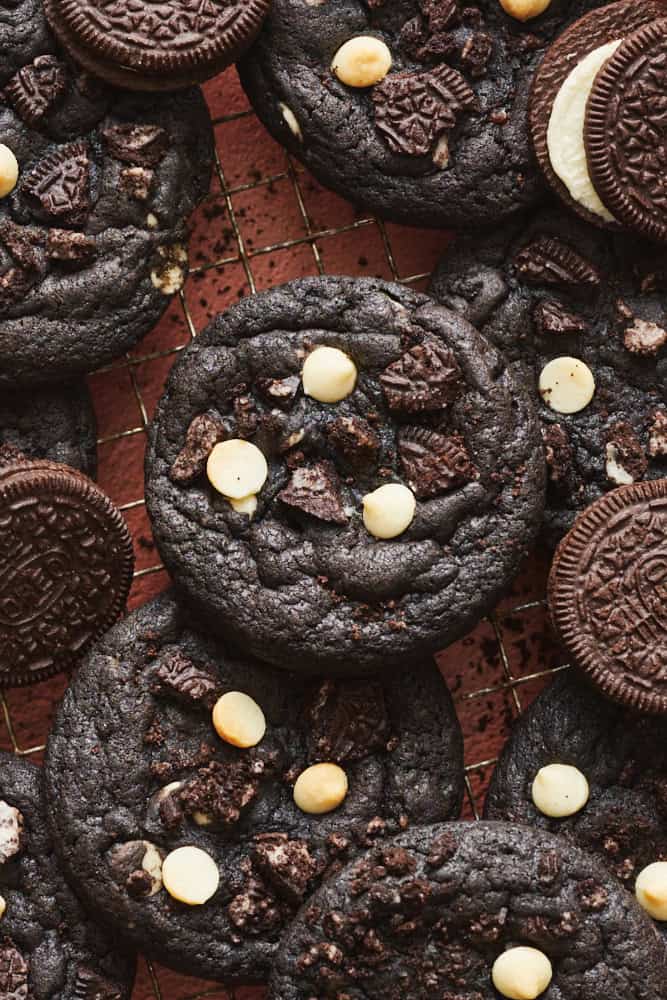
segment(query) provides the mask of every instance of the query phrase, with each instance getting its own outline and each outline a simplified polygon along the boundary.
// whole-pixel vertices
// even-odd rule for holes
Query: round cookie
[[[573,24],[555,39],[536,71],[530,95],[529,116],[532,139],[539,166],[548,183],[567,205],[586,221],[605,228],[617,229],[621,220],[612,214],[613,210],[605,195],[608,185],[598,187],[591,175],[593,160],[586,154],[591,151],[591,138],[597,149],[601,144],[609,155],[614,145],[614,137],[610,134],[603,139],[590,134],[589,123],[592,105],[604,106],[611,115],[618,102],[605,100],[619,89],[617,79],[604,96],[596,97],[599,77],[607,77],[608,59],[615,59],[615,46],[667,14],[667,2],[663,0],[647,0],[639,4],[631,0],[619,0],[615,3],[594,5],[595,9]],[[644,115],[640,94],[640,105],[634,104],[632,114]],[[641,133],[643,143],[651,133],[648,125]]]
[[[637,714],[606,699],[573,669],[558,676],[518,720],[495,768],[485,806],[485,817],[542,828],[598,855],[632,893],[639,872],[654,862],[667,859],[667,795],[667,723],[664,719]],[[551,818],[536,808],[530,790],[538,771],[554,762],[575,766],[586,778],[590,789],[587,803],[570,817]]]
[[[183,352],[172,371],[152,425],[146,467],[146,497],[157,545],[179,588],[211,631],[231,635],[248,651],[279,666],[304,672],[357,673],[405,667],[459,637],[499,601],[535,535],[542,515],[544,466],[534,408],[498,353],[459,316],[404,288],[374,279],[316,278],[297,281],[245,300],[218,318]],[[238,489],[229,481],[236,455],[243,475]]]
[[[433,663],[426,662],[412,673],[377,680],[301,680],[295,675],[271,670],[221,642],[192,630],[192,616],[165,594],[120,622],[92,651],[65,696],[50,739],[47,757],[47,785],[56,840],[68,874],[85,903],[140,949],[183,972],[231,982],[258,982],[266,977],[284,931],[303,899],[329,874],[362,849],[409,825],[457,817],[463,794],[462,738],[449,693]],[[298,796],[294,784],[309,766],[319,763],[345,771],[348,793],[334,811],[315,813],[311,795]],[[248,749],[229,726],[219,702],[232,698],[234,719],[253,719],[260,710],[266,728],[253,731]],[[188,892],[205,897],[214,894],[198,906],[176,901]],[[253,699],[255,714],[241,713],[239,702]],[[328,787],[326,774],[318,788]]]
[[[486,238],[460,238],[443,258],[431,282],[431,294],[450,308],[457,309],[501,349],[514,364],[525,367],[527,381],[538,403],[548,462],[547,507],[543,534],[554,547],[580,512],[592,502],[621,483],[667,477],[667,324],[667,253],[623,234],[616,235],[594,230],[557,209],[546,211]],[[539,392],[541,374],[548,363],[561,356],[583,361],[593,377],[594,394],[587,406],[575,413],[557,412]]]
[[[285,935],[270,984],[269,1000],[307,1000],[312,997],[346,996],[368,1000],[397,1000],[404,995],[419,1000],[435,997],[463,1000],[498,1000],[505,996],[551,1000],[664,1000],[664,945],[648,918],[596,858],[545,832],[502,823],[442,824],[413,830],[370,851],[320,887]],[[535,990],[525,956],[509,951],[520,948],[534,948],[545,972]],[[500,977],[497,960],[512,955],[508,971]],[[505,992],[493,988],[492,975]]]
[[[132,347],[155,324],[183,282],[187,262],[186,219],[208,189],[212,160],[212,136],[209,116],[201,93],[196,88],[161,99],[114,91],[73,67],[58,49],[45,24],[39,0],[22,0],[4,8],[0,32],[0,131],[4,152],[0,157],[0,295],[0,388],[41,381],[55,381],[97,368]],[[19,169],[16,183],[2,188],[11,156]]]
[[[89,71],[115,85],[137,90],[171,90],[208,79],[233,63],[254,39],[269,8],[270,0],[240,0],[236,2],[203,4],[195,0],[145,0],[115,3],[113,7],[98,0],[83,3],[78,0],[46,0],[45,9],[54,31],[68,51]]]
[[[91,477],[95,476],[97,464],[96,431],[96,420],[89,392],[84,383],[74,383],[61,387],[44,387],[28,395],[21,391],[2,393],[0,400],[0,445],[9,444],[28,456],[47,459],[77,468]]]
[[[533,74],[550,40],[571,20],[600,4],[594,0],[553,0],[549,3],[489,0],[468,3],[463,0],[346,0],[334,4],[300,0],[276,0],[255,45],[239,64],[240,79],[258,115],[271,134],[307,166],[321,182],[366,210],[404,224],[438,227],[468,227],[495,224],[538,202],[544,191],[532,152],[527,121],[528,94]],[[352,56],[342,47],[361,37],[365,48]],[[540,14],[525,20],[526,10]]]
[[[2,939],[0,943],[0,996],[10,999],[32,997],[41,1000],[130,1000],[136,962],[90,920],[66,882],[57,862],[48,828],[41,769],[26,760],[3,752],[0,757],[0,895],[2,899]]]

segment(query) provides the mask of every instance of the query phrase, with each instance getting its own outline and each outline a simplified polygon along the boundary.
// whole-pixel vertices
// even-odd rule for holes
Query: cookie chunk
[[[212,630],[230,634],[255,655],[283,667],[305,672],[356,673],[402,667],[458,638],[499,600],[534,537],[542,514],[544,463],[535,414],[525,389],[507,370],[502,357],[459,316],[397,285],[367,279],[315,278],[294,282],[244,301],[216,319],[182,354],[172,371],[152,425],[147,463],[146,496],[157,545],[180,590]]]
[[[194,631],[191,616],[166,594],[129,616],[99,643],[78,672],[59,712],[48,750],[47,782],[58,846],[70,878],[86,904],[144,952],[184,972],[229,982],[258,982],[266,978],[282,934],[300,906],[321,881],[369,845],[382,843],[401,828],[458,816],[463,792],[462,738],[449,694],[434,664],[426,661],[411,673],[378,679],[308,680],[262,666],[226,644]]]
[[[544,193],[531,148],[527,116],[528,96],[533,75],[548,45],[570,21],[601,4],[595,0],[481,0],[472,4],[462,0],[351,0],[343,5],[299,0],[275,0],[257,42],[239,64],[241,80],[258,115],[274,137],[305,163],[318,179],[365,210],[410,225],[465,228],[500,222],[536,203]]]
[[[548,468],[547,505],[544,532],[547,541],[554,546],[584,508],[617,485],[667,477],[667,367],[667,253],[646,242],[594,230],[554,209],[491,236],[459,238],[445,255],[432,280],[431,291],[437,299],[472,322],[521,369],[539,407]]]
[[[43,1000],[130,1000],[135,970],[135,960],[86,915],[76,897],[67,884],[57,862],[48,828],[41,769],[23,759],[2,752],[0,756],[0,904],[2,931],[0,946],[0,995],[9,999],[34,997]]]
[[[27,456],[47,459],[77,468],[91,477],[95,477],[97,462],[96,435],[96,421],[90,395],[84,383],[73,383],[60,387],[42,387],[29,393],[21,391],[2,393],[0,400],[0,445],[11,445]]]
[[[56,381],[100,367],[133,346],[157,321],[184,280],[187,264],[186,219],[208,190],[213,146],[209,115],[199,90],[181,91],[163,99],[136,96],[109,88],[76,68],[63,54],[47,28],[41,5],[34,0],[22,0],[4,6],[0,34],[0,323],[0,387],[9,388],[21,383]]]
[[[362,996],[368,1000],[396,1000],[404,996],[422,1000],[435,996],[455,1000],[496,1000],[501,997],[577,1000],[597,995],[614,1000],[663,1000],[665,992],[663,972],[664,946],[649,919],[598,860],[568,842],[543,831],[501,823],[476,822],[418,828],[372,849],[330,880],[307,903],[283,940],[269,988],[270,1000],[307,1000],[312,997]]]

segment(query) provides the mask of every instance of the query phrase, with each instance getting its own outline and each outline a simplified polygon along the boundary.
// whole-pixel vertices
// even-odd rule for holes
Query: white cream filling
[[[573,199],[594,214],[609,222],[615,221],[614,217],[602,202],[590,177],[584,140],[584,127],[587,103],[597,75],[603,66],[622,43],[622,39],[618,39],[597,48],[586,56],[570,73],[562,85],[554,102],[547,132],[547,144],[550,161],[555,173],[566,187]]]

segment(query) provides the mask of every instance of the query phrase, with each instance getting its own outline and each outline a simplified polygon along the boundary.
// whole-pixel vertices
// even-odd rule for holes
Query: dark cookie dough
[[[49,20],[62,43],[78,61],[93,73],[113,84],[139,90],[170,90],[208,79],[232,64],[249,45],[257,34],[270,5],[270,0],[227,0],[223,3],[202,3],[198,0],[119,0],[112,4],[99,0],[46,0],[45,5]]]
[[[463,793],[462,738],[451,700],[440,674],[430,662],[390,680],[302,681],[294,675],[274,671],[191,629],[191,617],[167,594],[129,616],[100,642],[79,671],[62,704],[48,748],[47,781],[54,828],[68,874],[86,904],[145,952],[182,971],[229,982],[256,982],[266,978],[284,929],[307,894],[360,850],[409,825],[457,817]],[[165,853],[183,845],[196,845],[208,852],[219,866],[220,888],[209,902],[196,908],[177,902],[163,889],[147,898],[152,883],[139,868],[143,851],[136,841],[148,841]],[[239,750],[218,738],[211,722],[211,705],[228,690],[244,691],[260,705],[267,722],[265,738],[253,749]],[[303,768],[317,761],[337,761],[349,777],[349,795],[336,811],[320,816],[303,814],[293,803],[293,784]],[[155,794],[174,781],[184,784],[159,804]],[[191,818],[200,811],[215,819],[211,826],[199,825]]]
[[[667,477],[667,252],[623,234],[615,235],[594,230],[557,209],[545,211],[486,238],[461,238],[444,257],[432,280],[431,291],[438,300],[461,313],[504,352],[516,368],[522,367],[539,409],[548,463],[547,506],[544,531],[547,541],[554,547],[583,508],[620,483],[607,472],[609,456],[635,481]],[[557,413],[541,400],[537,389],[540,372],[549,359],[571,355],[587,363],[597,384],[594,398],[584,410],[571,415]]]
[[[187,217],[208,189],[212,157],[212,136],[208,112],[199,90],[180,91],[162,99],[133,95],[104,86],[70,64],[48,32],[39,0],[4,1],[0,23],[0,137],[17,157],[20,173],[14,192],[0,200],[0,387],[39,381],[54,381],[99,367],[133,346],[159,319],[183,277]]]
[[[316,277],[295,282],[245,300],[217,319],[182,354],[172,371],[151,430],[147,464],[146,498],[158,547],[178,586],[212,631],[227,631],[254,655],[293,670],[357,673],[407,667],[413,659],[433,652],[462,635],[493,607],[509,584],[538,529],[542,513],[544,464],[534,408],[496,350],[455,314],[402,287],[376,280]],[[204,475],[206,457],[220,437],[250,438],[266,455],[270,472],[253,518],[235,512]],[[335,346],[352,356],[359,374],[355,390],[338,404],[322,404],[303,394],[299,377],[306,352],[320,345]],[[395,480],[411,484],[417,498],[416,515],[403,535],[379,542],[363,527],[362,496]]]
[[[0,445],[9,444],[30,457],[44,458],[80,469],[91,477],[95,477],[97,462],[96,435],[96,421],[89,393],[84,383],[73,383],[60,387],[45,387],[28,392],[20,390],[0,393]]]
[[[664,983],[664,946],[647,916],[595,858],[548,833],[500,823],[461,823],[416,829],[374,849],[325,884],[306,905],[284,938],[269,990],[270,1000],[303,1000],[348,997],[352,1000],[498,1000],[501,996],[490,982],[493,963],[508,947],[529,946],[541,950],[552,961],[553,979],[539,1000],[661,1000],[667,995]]]
[[[495,769],[486,801],[485,814],[488,818],[524,824],[550,831],[599,856],[631,892],[637,876],[644,867],[667,856],[667,720],[628,711],[603,697],[580,674],[570,671],[558,676],[519,719]],[[586,806],[570,818],[554,819],[544,815],[532,804],[531,785],[539,769],[554,762],[576,766],[588,780],[591,795]]]
[[[84,912],[58,866],[47,824],[41,768],[10,754],[2,753],[0,757],[0,893],[6,905],[2,921],[2,937],[0,941],[0,996],[5,1000],[122,1000],[129,1000],[134,978],[135,960],[120,949]]]
[[[544,15],[523,23],[505,13],[498,0],[367,0],[310,2],[306,0],[276,0],[255,45],[238,65],[242,83],[265,127],[324,183],[363,208],[402,223],[439,227],[465,227],[496,223],[537,202],[544,190],[532,154],[527,119],[527,100],[532,77],[546,46],[568,22],[600,4],[599,0],[553,0]],[[358,35],[371,35],[387,43],[393,62],[389,74],[375,87],[359,89],[344,85],[331,72],[332,59],[342,44]],[[297,120],[300,136],[291,130],[283,113],[286,107]]]

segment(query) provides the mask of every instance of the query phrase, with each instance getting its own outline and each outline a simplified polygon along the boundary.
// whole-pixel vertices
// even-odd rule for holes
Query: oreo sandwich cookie
[[[2,938],[0,942],[0,997],[12,1000],[130,1000],[136,961],[90,919],[69,887],[57,862],[48,828],[46,804],[44,800],[42,770],[26,760],[3,752],[0,757],[0,910],[2,914]]]
[[[599,857],[632,894],[639,878],[638,900],[659,923],[667,931],[667,894],[658,890],[658,882],[653,882],[653,906],[642,888],[644,884],[667,870],[667,720],[629,711],[602,696],[580,673],[572,670],[561,673],[516,722],[510,739],[503,750],[494,773],[485,804],[485,817],[537,827],[558,836]]]
[[[418,828],[372,849],[325,883],[303,908],[283,939],[269,988],[269,1000],[299,1000],[344,996],[374,1000],[427,1000],[434,997],[456,1000],[595,1000],[664,1000],[664,944],[649,918],[598,860],[568,842],[543,831],[501,823],[475,822]]]
[[[585,14],[555,40],[535,73],[529,105],[530,126],[537,159],[547,181],[571,209],[590,223],[608,228],[629,228],[644,236],[664,241],[667,237],[667,196],[664,189],[661,153],[664,143],[664,123],[660,116],[660,101],[665,88],[665,33],[667,29],[667,2],[663,0],[621,0]]]
[[[20,391],[0,393],[0,444],[10,444],[30,458],[43,458],[79,469],[91,477],[95,477],[97,462],[96,433],[96,420],[89,392],[83,381],[57,387],[43,387],[30,393]]]
[[[462,737],[449,693],[433,662],[423,662],[413,672],[371,680],[308,680],[261,665],[227,643],[194,630],[190,613],[165,594],[124,619],[94,647],[79,670],[60,707],[47,750],[47,787],[55,839],[69,878],[85,904],[117,933],[151,956],[183,972],[232,983],[263,982],[280,948],[281,936],[299,908],[322,881],[363,850],[410,826],[458,817],[463,793]]]
[[[575,661],[604,693],[626,705],[643,711],[667,713],[667,490],[667,479],[620,487],[597,501],[581,514],[556,551],[548,582],[548,600],[551,617],[558,634]]]
[[[398,285],[367,279],[323,277],[300,280],[243,301],[216,319],[180,356],[170,375],[151,428],[146,467],[146,500],[160,552],[180,591],[212,631],[235,638],[245,650],[276,665],[301,672],[357,673],[403,669],[462,635],[495,605],[510,583],[537,532],[543,510],[544,464],[536,416],[527,391],[514,379],[498,352],[461,317]]]
[[[516,370],[521,370],[539,409],[548,467],[547,499],[543,536],[553,548],[588,505],[618,485],[667,477],[667,253],[650,242],[598,230],[552,207],[529,219],[484,237],[460,237],[449,247],[433,277],[430,291],[441,303],[460,312],[504,352]],[[558,370],[566,372],[564,381],[558,378]]]
[[[157,91],[172,90],[208,79],[236,61],[255,38],[270,7],[270,0],[213,0],[203,3],[196,0],[118,0],[113,4],[99,0],[45,0],[45,11],[54,32],[68,52],[86,69],[112,84],[136,90]]]
[[[539,202],[545,189],[533,157],[527,118],[528,95],[535,70],[549,45],[571,21],[600,5],[600,0],[369,0],[323,3],[310,0],[275,0],[256,43],[239,63],[240,79],[256,112],[268,130],[324,184],[365,210],[407,225],[466,228],[496,224]]]
[[[124,608],[132,579],[133,557],[131,538],[122,516],[107,497],[89,478],[72,468],[45,460],[27,458],[8,444],[0,447],[0,686],[9,687],[35,682],[72,666],[88,645],[113,623]]]
[[[28,383],[55,382],[99,368],[131,348],[153,327],[185,280],[187,265],[187,218],[208,191],[213,157],[212,125],[200,90],[185,90],[164,99],[129,94],[107,87],[70,63],[49,32],[39,0],[19,0],[3,6],[0,39],[0,391]]]

